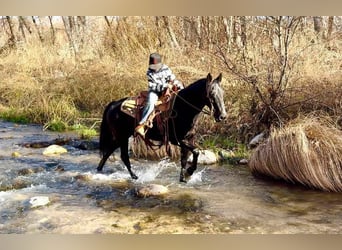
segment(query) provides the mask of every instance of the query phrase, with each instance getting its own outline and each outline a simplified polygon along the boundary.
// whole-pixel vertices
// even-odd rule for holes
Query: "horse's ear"
[[[207,84],[212,82],[212,75],[209,73],[208,72],[207,79]]]
[[[217,78],[216,79],[218,83],[219,81],[219,84],[222,80],[222,74],[221,72]]]

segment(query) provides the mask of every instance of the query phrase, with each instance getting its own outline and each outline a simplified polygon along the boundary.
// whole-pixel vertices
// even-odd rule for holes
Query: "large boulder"
[[[53,155],[59,155],[65,153],[67,153],[67,149],[64,148],[64,147],[57,145],[52,145],[48,146],[48,147],[44,149],[43,154],[44,155],[48,156]]]
[[[167,194],[169,192],[168,188],[162,185],[156,184],[148,184],[148,185],[136,188],[136,194],[140,197],[157,196],[159,196]]]
[[[31,208],[34,208],[48,205],[50,202],[49,197],[43,196],[34,196],[36,197],[32,197],[29,201],[29,202],[31,206]]]
[[[198,159],[198,163],[204,165],[208,165],[217,163],[219,160],[217,155],[213,152],[209,150],[200,150]],[[193,158],[192,154],[191,154],[188,159],[188,162],[192,162]]]

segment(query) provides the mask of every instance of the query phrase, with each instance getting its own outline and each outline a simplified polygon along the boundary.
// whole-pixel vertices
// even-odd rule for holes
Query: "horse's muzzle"
[[[226,116],[226,114],[222,114],[218,116],[215,116],[215,120],[216,122],[220,122],[224,120],[225,120]]]

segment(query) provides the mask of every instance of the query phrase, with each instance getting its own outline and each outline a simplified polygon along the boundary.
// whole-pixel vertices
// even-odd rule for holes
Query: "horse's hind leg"
[[[106,152],[103,156],[97,168],[98,171],[102,171],[103,167],[105,163],[109,157],[113,152]]]
[[[121,158],[128,170],[130,174],[132,179],[138,179],[138,178],[133,172],[131,169],[131,164],[129,159],[128,148],[128,139],[123,143],[122,143],[120,147],[121,151]]]
[[[98,171],[102,171],[103,168],[107,160],[110,156],[118,147],[117,142],[116,144],[113,140],[113,144],[108,148],[106,150],[103,154],[101,161],[100,161],[98,166],[97,169]]]

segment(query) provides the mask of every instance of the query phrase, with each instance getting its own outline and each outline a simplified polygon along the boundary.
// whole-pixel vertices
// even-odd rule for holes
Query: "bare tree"
[[[52,44],[55,44],[56,38],[56,33],[52,20],[52,16],[48,16],[50,25],[51,34]]]
[[[27,18],[23,16],[19,16],[18,18],[19,24],[19,29],[21,32],[24,39],[26,40],[25,29],[30,33],[28,34],[32,34],[32,29],[28,21],[27,22]]]
[[[171,40],[171,45],[179,50],[180,46],[176,38],[175,32],[173,30],[170,23],[169,18],[168,16],[164,16],[162,17],[166,28]]]
[[[65,31],[67,35],[69,42],[70,46],[73,50],[75,57],[77,56],[78,50],[77,45],[76,45],[74,40],[73,39],[73,22],[71,17],[62,16],[63,23],[65,28]]]
[[[38,22],[40,23],[40,21],[39,17],[32,16],[32,20],[36,29],[37,33],[39,38],[42,43],[44,42],[44,38],[43,38],[41,30],[39,25]]]
[[[255,105],[250,111],[255,123],[251,127],[257,130],[269,129],[272,125],[279,126],[283,125],[283,120],[286,115],[284,109],[290,104],[285,104],[283,100],[288,90],[288,82],[295,59],[290,61],[289,50],[292,39],[300,22],[301,17],[268,17],[269,21],[272,25],[273,32],[269,32],[271,47],[274,46],[273,55],[271,58],[272,50],[263,53],[268,53],[268,62],[265,66],[266,68],[261,70],[266,73],[257,75],[251,70],[253,69],[252,62],[245,60],[235,60],[228,57],[226,52],[222,48],[218,48],[218,54],[228,71],[235,75],[250,87],[254,92],[251,104]],[[241,51],[243,58],[245,53]],[[238,61],[242,64],[237,64],[236,61]]]
[[[327,37],[328,41],[331,37],[331,35],[333,30],[334,20],[334,16],[329,16],[328,20],[328,24]]]
[[[6,16],[6,18],[10,32],[10,36],[8,40],[8,42],[7,42],[9,47],[12,48],[16,47],[16,37],[14,31],[14,25],[10,16]]]
[[[240,19],[241,27],[241,31],[240,33],[242,45],[245,50],[247,47],[247,23],[246,18],[245,16],[241,16]]]
[[[318,34],[320,34],[323,30],[323,20],[321,16],[315,16],[313,17],[314,27],[314,31]]]

